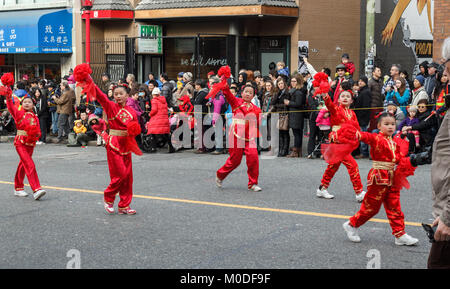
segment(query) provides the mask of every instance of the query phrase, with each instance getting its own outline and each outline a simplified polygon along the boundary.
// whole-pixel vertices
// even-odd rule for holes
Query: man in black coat
[[[359,89],[358,93],[354,99],[354,103],[355,113],[357,117],[360,127],[361,131],[367,132],[370,122],[370,115],[371,117],[370,111],[372,99],[372,95],[368,85],[368,79],[365,75],[359,79],[358,83]],[[368,145],[362,142],[360,148],[360,154],[358,158],[364,157],[368,159],[369,155]]]
[[[207,149],[205,146],[203,138],[204,133],[207,129],[211,127],[211,125],[205,125],[203,122],[208,113],[208,105],[207,107],[208,99],[205,99],[209,92],[206,81],[200,79],[195,81],[195,86],[193,102],[195,114],[199,113],[199,111],[195,110],[196,106],[201,106],[201,114],[202,112],[201,123],[197,123],[198,130],[197,134],[200,141],[198,150],[194,152],[198,154],[206,153]]]

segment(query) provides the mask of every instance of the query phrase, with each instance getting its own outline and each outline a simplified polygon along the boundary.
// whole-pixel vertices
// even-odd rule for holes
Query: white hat
[[[152,95],[160,95],[161,92],[159,88],[154,88],[152,92]]]

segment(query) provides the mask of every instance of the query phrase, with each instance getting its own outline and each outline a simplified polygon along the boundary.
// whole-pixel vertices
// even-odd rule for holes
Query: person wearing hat
[[[192,99],[194,95],[195,88],[194,87],[193,76],[191,72],[187,72],[183,74],[182,80],[184,84],[184,85],[181,89],[179,86],[176,94],[176,98],[178,99],[183,96],[188,94],[192,101]],[[174,105],[178,105],[181,103],[178,103]]]
[[[390,101],[386,103],[386,107],[385,111],[388,112],[394,116],[396,121],[396,127],[398,127],[405,118],[405,114],[403,112],[394,101]]]
[[[424,85],[425,79],[422,75],[417,75],[414,80],[413,82],[414,88],[412,94],[412,98],[411,105],[413,106],[417,106],[419,101],[423,99],[424,99],[428,100],[428,96],[429,97],[423,85]]]
[[[425,79],[424,86],[426,93],[427,91],[428,96],[430,96],[432,95],[437,83],[437,72],[439,68],[439,64],[432,62],[428,67],[428,75]]]
[[[341,63],[345,65],[346,69],[350,76],[353,76],[355,70],[355,66],[353,62],[351,61],[348,53],[344,53],[341,58]]]
[[[52,97],[55,96],[59,97],[60,95],[56,93],[56,89],[57,85],[53,82],[50,82],[47,86],[47,97],[49,110],[51,117],[51,130],[50,135],[53,136],[57,136],[58,134],[58,123],[59,115],[57,112],[57,105]]]
[[[22,109],[20,110],[13,104],[12,95],[12,91],[4,79],[9,74],[2,76],[2,83],[5,85],[0,87],[0,95],[5,97],[8,110],[15,122],[17,130],[17,134],[14,140],[14,145],[19,156],[20,160],[15,176],[14,183],[15,190],[13,195],[20,197],[24,197],[28,196],[24,189],[24,179],[26,175],[33,193],[34,200],[38,200],[47,193],[41,188],[35,165],[32,157],[35,146],[41,135],[39,120],[37,116],[34,112],[35,104],[32,98],[27,95],[21,101],[21,105]]]
[[[345,65],[341,63],[336,66],[336,76],[335,80],[331,83],[331,87],[333,95],[333,101],[337,106],[340,93],[343,91],[342,87],[342,83],[346,81],[350,82],[350,87],[353,86],[353,80],[349,75],[347,72],[347,69]]]
[[[167,141],[169,152],[170,153],[176,152],[171,142],[170,131],[170,124],[168,114],[168,107],[167,102],[165,97],[161,95],[160,89],[156,87],[152,90],[152,95],[150,117],[150,121],[146,125],[147,131],[147,135],[151,135],[151,151],[152,153],[157,151],[157,145],[158,139],[162,138]]]
[[[103,72],[105,73],[102,73],[101,80],[100,88],[103,93],[107,94],[111,84],[110,77],[108,73],[107,72]]]

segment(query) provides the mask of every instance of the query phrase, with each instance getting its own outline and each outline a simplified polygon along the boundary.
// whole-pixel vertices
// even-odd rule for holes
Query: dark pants
[[[308,143],[308,155],[312,154],[314,151],[316,144],[316,138],[318,137],[319,133],[319,129],[316,124],[315,117],[311,117],[309,121],[310,133]]]
[[[39,140],[39,141],[44,142],[46,142],[47,131],[48,123],[48,118],[46,117],[43,117],[39,118],[39,119],[41,134],[41,136]]]
[[[295,148],[299,148],[301,151],[302,147],[303,133],[303,128],[301,129],[292,129],[294,137],[294,146]]]
[[[450,269],[450,241],[445,241],[441,242],[433,242],[431,247],[429,256],[428,261],[428,269]]]
[[[64,136],[68,136],[69,132],[69,115],[67,114],[60,114],[58,120],[58,139],[60,139],[64,137]]]

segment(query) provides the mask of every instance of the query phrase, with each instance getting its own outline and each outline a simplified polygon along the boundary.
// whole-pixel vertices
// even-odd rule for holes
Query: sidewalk
[[[15,135],[8,135],[4,136],[0,136],[0,143],[13,143],[14,141]],[[49,136],[47,136],[46,141],[47,144],[57,144],[57,137]],[[95,141],[89,141],[88,144],[88,146],[97,146],[97,142]],[[62,145],[67,145],[67,140],[66,140],[59,144]]]

